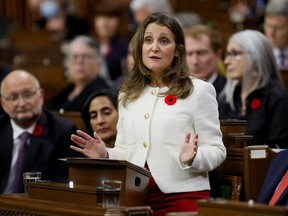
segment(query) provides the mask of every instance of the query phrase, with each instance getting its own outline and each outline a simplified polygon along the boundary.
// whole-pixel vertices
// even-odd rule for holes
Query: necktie
[[[24,132],[19,136],[20,140],[20,144],[18,153],[18,157],[16,162],[15,171],[15,176],[13,184],[13,193],[17,193],[21,192],[22,184],[22,178],[24,161],[27,147],[27,141],[30,135],[28,132]]]
[[[287,188],[288,184],[288,172],[287,170],[285,174],[282,178],[279,184],[277,189],[276,190],[269,203],[270,206],[275,205],[275,204],[285,189]]]

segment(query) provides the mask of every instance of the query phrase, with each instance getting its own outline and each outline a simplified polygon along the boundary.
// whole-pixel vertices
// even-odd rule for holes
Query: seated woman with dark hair
[[[106,90],[99,91],[92,94],[86,101],[82,109],[81,115],[86,127],[87,133],[93,137],[94,130],[98,134],[105,143],[106,147],[114,147],[117,132],[116,127],[118,120],[118,91],[110,89],[104,89]]]

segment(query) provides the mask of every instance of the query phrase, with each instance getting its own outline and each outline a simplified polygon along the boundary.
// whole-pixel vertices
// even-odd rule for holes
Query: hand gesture
[[[86,156],[90,158],[108,158],[108,153],[105,144],[102,140],[97,134],[98,133],[94,132],[94,138],[91,137],[91,136],[84,132],[80,130],[78,130],[76,131],[77,135],[72,133],[71,138],[71,140],[79,146],[80,147],[78,147],[71,145],[70,148],[75,151],[81,153]]]
[[[193,161],[196,156],[198,148],[198,134],[196,134],[193,141],[191,142],[190,143],[191,133],[187,133],[186,136],[184,143],[181,147],[179,155],[180,160],[183,165],[187,166],[191,166]]]

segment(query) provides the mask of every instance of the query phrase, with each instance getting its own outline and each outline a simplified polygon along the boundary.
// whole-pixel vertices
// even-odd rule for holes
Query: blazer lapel
[[[43,128],[43,132],[41,134],[37,133],[38,134],[35,133],[31,135],[30,142],[27,155],[28,155],[26,161],[26,167],[27,169],[31,169],[33,165],[34,164],[38,162],[34,161],[37,159],[37,155],[40,154],[45,144],[46,146],[47,142],[47,139],[48,129],[47,125],[46,116],[42,113],[41,117],[40,118],[37,122],[36,127],[40,127],[39,126]]]

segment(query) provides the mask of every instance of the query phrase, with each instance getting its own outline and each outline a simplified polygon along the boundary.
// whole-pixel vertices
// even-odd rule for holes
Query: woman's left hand
[[[180,162],[185,166],[191,166],[193,161],[196,156],[198,148],[198,134],[196,134],[192,142],[190,142],[191,137],[191,133],[187,133],[186,136],[184,143],[181,147],[179,155]]]

